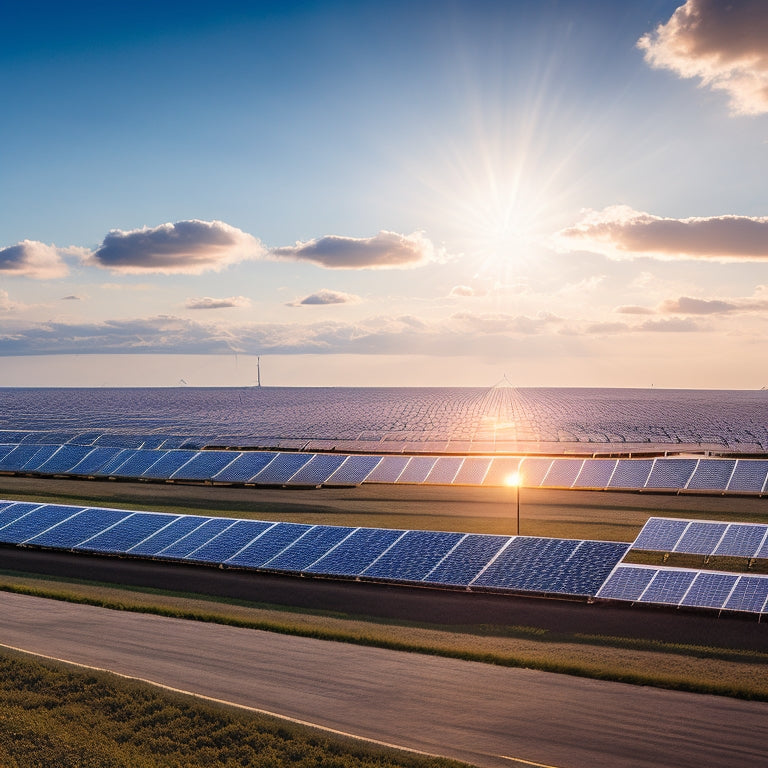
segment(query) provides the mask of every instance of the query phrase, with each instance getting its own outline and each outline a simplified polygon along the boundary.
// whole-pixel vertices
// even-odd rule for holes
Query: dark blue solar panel
[[[722,608],[739,576],[735,574],[708,572],[699,572],[690,589],[682,601],[681,605],[697,607]]]
[[[91,446],[64,445],[46,461],[39,466],[36,471],[45,474],[58,474],[67,472],[93,450]]]
[[[463,462],[461,467],[452,482],[456,485],[478,485],[482,484],[490,466],[492,460],[489,458],[480,458],[466,457]]]
[[[650,518],[646,523],[633,544],[633,549],[641,549],[652,551],[671,552],[691,521],[673,519],[657,518]]]
[[[33,472],[38,471],[38,468],[55,454],[59,449],[59,445],[44,445],[39,447],[37,451],[22,467],[22,471],[29,472]]]
[[[112,476],[115,470],[130,457],[134,455],[138,451],[131,449],[116,449],[119,451],[112,458],[107,460],[99,469],[92,473],[96,476]],[[107,450],[114,450],[114,448],[110,448]]]
[[[142,473],[142,477],[149,479],[169,479],[174,472],[189,461],[192,457],[196,455],[196,451],[174,450],[160,450],[155,452],[158,459],[153,463]]]
[[[574,482],[573,487],[582,488],[598,488],[602,489],[607,487],[618,460],[594,459],[586,459],[579,474]]]
[[[130,514],[117,524],[81,544],[78,549],[101,552],[120,553],[126,552],[139,543],[155,533],[179,517],[165,514],[146,512],[136,512]]]
[[[406,466],[398,477],[396,483],[422,483],[428,475],[436,462],[436,457],[428,457],[416,456],[411,458]]]
[[[39,450],[39,445],[18,445],[9,453],[0,460],[0,471],[20,471],[24,466]]]
[[[165,453],[161,451],[142,449],[134,452],[110,474],[120,477],[136,478],[140,477]]]
[[[598,592],[597,596],[601,598],[634,601],[638,600],[657,572],[656,568],[625,565],[619,565]]]
[[[347,457],[343,463],[325,482],[326,485],[359,485],[365,481],[381,460],[380,456],[351,455]]]
[[[338,544],[350,534],[354,529],[350,527],[326,526],[315,526],[307,532],[286,549],[270,560],[264,563],[264,567],[272,569],[292,571],[300,571],[305,569],[325,555],[334,546]]]
[[[289,485],[297,485],[318,486],[324,483],[339,467],[345,459],[345,455],[331,454],[317,454],[294,475],[290,479],[287,483]]]
[[[2,459],[18,446],[15,445],[8,445],[0,444],[0,460]]]
[[[128,550],[129,554],[153,556],[193,530],[201,525],[210,518],[199,516],[181,516],[169,519],[168,524]]]
[[[768,576],[750,576],[742,575],[737,583],[724,607],[726,609],[759,613],[765,609],[765,605],[768,598]]]
[[[655,461],[645,486],[646,488],[663,489],[684,489],[697,464],[697,459],[663,458],[659,458]]]
[[[235,458],[233,462],[216,474],[212,479],[218,482],[244,483],[249,481],[278,455],[274,452],[245,451],[239,457]]]
[[[650,473],[653,461],[649,459],[622,459],[619,460],[609,483],[608,488],[615,488],[639,489],[644,487]]]
[[[90,475],[95,473],[99,470],[109,461],[115,458],[121,449],[113,448],[97,448],[92,448],[88,455],[84,457],[81,461],[71,467],[68,473],[78,475]]]
[[[362,573],[363,576],[379,578],[416,581],[423,579],[464,535],[457,533],[424,531],[409,531]]]
[[[5,502],[5,507],[0,512],[0,541],[7,541],[3,537],[2,529],[9,524],[37,508],[44,505],[34,502]]]
[[[768,531],[768,526],[764,525],[734,523],[729,525],[722,539],[715,549],[714,554],[719,555],[751,558],[757,555]]]
[[[37,535],[28,539],[28,543],[41,546],[70,549],[130,515],[130,511],[92,508],[85,509],[72,517]]]
[[[189,559],[205,562],[223,563],[234,556],[268,528],[275,524],[270,522],[243,520],[238,520],[234,525],[226,529],[190,554]]]
[[[218,473],[225,469],[239,455],[231,451],[212,451],[200,451],[189,461],[171,475],[172,479],[193,480],[210,480]]]
[[[278,554],[313,526],[290,523],[278,523],[272,527],[268,529],[240,552],[226,561],[228,564],[254,568],[259,568]]]
[[[81,511],[84,507],[60,505],[43,505],[31,511],[27,514],[4,526],[0,532],[2,542],[16,544],[24,542],[65,519]]]
[[[210,518],[201,525],[188,533],[169,546],[157,552],[157,557],[184,558],[208,542],[215,536],[233,525],[235,521],[227,518]]]
[[[756,493],[761,492],[765,484],[768,471],[768,461],[762,460],[753,460],[739,459],[737,463],[728,485],[728,491],[733,492]]]
[[[283,485],[305,464],[311,459],[312,454],[292,453],[280,453],[274,460],[251,479],[251,482],[262,485]]]
[[[557,591],[557,569],[574,551],[580,542],[574,540],[548,539],[533,537],[516,537],[478,578],[473,582],[473,586],[478,586],[525,591],[546,592]]]
[[[761,545],[756,555],[757,558],[768,559],[768,538],[766,538]]]
[[[581,469],[584,462],[580,459],[555,459],[552,463],[546,475],[543,479],[541,484],[546,487],[557,488],[570,488],[573,484]]]
[[[409,461],[409,458],[404,456],[384,456],[368,476],[365,482],[378,483],[394,483],[402,472]]]
[[[736,464],[736,460],[718,459],[701,459],[688,484],[687,488],[690,490],[710,490],[725,491]]]
[[[468,534],[459,543],[424,579],[424,582],[455,585],[468,585],[499,551],[510,541],[510,537],[476,534]]]
[[[564,562],[557,565],[550,591],[564,594],[586,596],[594,596],[617,564],[625,555],[629,548],[629,544],[598,541],[582,541],[570,557]]]
[[[400,537],[405,533],[401,530],[366,528],[360,528],[316,563],[307,568],[308,572],[332,575],[342,575],[355,576],[360,574]]]
[[[696,571],[678,570],[664,570],[660,569],[643,594],[640,598],[640,602],[643,602],[678,605],[691,585],[696,575]]]
[[[688,527],[676,545],[673,551],[682,553],[708,555],[714,552],[727,527],[726,523],[694,521],[690,523]]]

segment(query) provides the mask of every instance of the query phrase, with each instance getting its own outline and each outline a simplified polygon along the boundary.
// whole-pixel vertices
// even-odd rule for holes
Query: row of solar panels
[[[735,611],[762,614],[768,613],[768,575],[749,575],[711,571],[640,565],[619,564],[597,594],[597,598],[682,607],[708,608],[723,611]]]
[[[728,556],[750,558],[768,558],[768,524],[735,523],[661,518],[650,518],[632,545],[633,549],[662,552],[670,552],[711,556]]]
[[[0,543],[183,561],[261,570],[470,588],[488,591],[516,591],[592,597],[630,547],[626,543],[410,530],[401,530],[301,524],[143,512],[100,508],[0,501]]]
[[[190,450],[182,449],[162,450],[70,445],[0,444],[0,471],[85,476],[104,476],[166,480],[203,481],[281,486],[359,485],[363,482],[472,485],[504,485],[509,474],[520,471],[522,485],[529,487],[640,490],[687,490],[758,494],[768,492],[768,460],[699,458],[611,459],[589,459],[538,457],[415,456],[258,451]]]

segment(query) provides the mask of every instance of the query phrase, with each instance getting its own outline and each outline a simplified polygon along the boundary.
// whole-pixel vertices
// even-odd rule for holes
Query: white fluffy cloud
[[[604,254],[612,258],[622,259],[646,256],[663,259],[694,259],[754,261],[768,260],[768,217],[752,217],[728,215],[716,217],[676,219],[659,217],[648,213],[636,211],[626,206],[613,206],[600,211],[586,211],[580,221],[556,234],[555,247],[561,250],[586,250]]]
[[[24,240],[15,245],[0,249],[0,275],[11,275],[28,277],[38,279],[52,279],[65,276],[68,272],[68,268],[61,256],[62,251],[54,246],[31,240]]]
[[[265,251],[257,239],[237,228],[220,221],[189,220],[129,231],[111,230],[99,248],[86,259],[87,263],[106,268],[118,273],[139,274],[159,273],[164,274],[200,274],[207,271],[218,271],[232,264],[261,256]]]
[[[284,260],[307,261],[326,268],[339,269],[398,269],[418,267],[430,262],[443,260],[445,256],[444,250],[437,248],[421,231],[406,235],[388,231],[382,231],[370,238],[354,238],[331,235],[304,242],[298,242],[293,246],[275,248],[270,251],[271,258]]]
[[[646,60],[651,66],[670,70],[685,78],[700,78],[702,85],[728,93],[732,112],[736,114],[759,114],[768,112],[768,4],[763,0],[689,0],[677,8],[669,20],[638,40],[638,47],[644,51]]]
[[[289,303],[288,306],[293,306],[312,305],[317,306],[360,303],[361,298],[355,295],[343,292],[325,289],[321,289],[315,293]]]
[[[185,306],[188,309],[210,309],[233,308],[242,308],[250,306],[251,302],[247,297],[239,296],[234,297],[220,298],[205,297],[193,298],[187,299]]]

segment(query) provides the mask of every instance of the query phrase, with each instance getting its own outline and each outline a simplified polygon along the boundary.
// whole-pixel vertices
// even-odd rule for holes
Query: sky
[[[5,8],[0,36],[0,386],[252,386],[258,379],[271,386],[490,386],[505,377],[516,386],[640,387],[755,389],[768,385],[768,8],[764,0],[505,0],[420,0],[377,2],[30,2]]]

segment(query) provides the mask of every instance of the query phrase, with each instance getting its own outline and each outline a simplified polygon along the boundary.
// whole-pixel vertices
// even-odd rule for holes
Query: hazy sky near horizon
[[[0,82],[5,110],[0,126],[0,385],[247,385],[256,382],[256,354],[261,356],[263,382],[276,385],[491,385],[504,376],[520,386],[599,386],[757,388],[768,384],[768,8],[764,0],[626,0],[312,2],[31,2],[6,8],[0,32]]]

